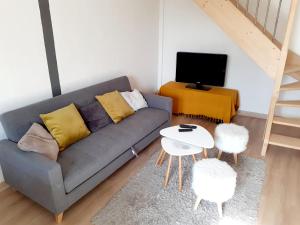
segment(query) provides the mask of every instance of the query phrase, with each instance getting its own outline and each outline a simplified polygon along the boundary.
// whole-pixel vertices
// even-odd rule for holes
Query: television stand
[[[190,83],[186,85],[186,88],[194,89],[199,90],[207,91],[211,90],[211,87],[203,85],[199,83]]]
[[[189,84],[185,83],[173,82],[172,81],[160,87],[160,95],[173,98],[173,113],[179,115],[185,115],[189,117],[198,118],[204,118],[209,119],[217,123],[222,122],[229,123],[232,117],[236,115],[239,105],[239,100],[238,91],[230,89],[212,86],[208,91],[201,90],[188,88],[186,86]]]

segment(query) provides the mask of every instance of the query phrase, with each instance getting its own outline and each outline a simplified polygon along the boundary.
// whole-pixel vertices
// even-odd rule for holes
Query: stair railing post
[[[246,8],[248,14],[249,12],[249,6],[250,0],[247,0],[247,3]]]
[[[276,19],[275,23],[274,30],[272,38],[272,40],[273,42],[276,37],[277,29],[280,15],[282,3],[282,0],[280,0],[279,3],[278,9],[277,12]]]
[[[268,20],[270,10],[271,0],[268,0],[267,10],[264,23],[264,33],[266,30],[266,28]]]
[[[257,3],[255,15],[255,24],[257,24],[258,20],[258,14],[260,6],[261,0],[258,0]]]

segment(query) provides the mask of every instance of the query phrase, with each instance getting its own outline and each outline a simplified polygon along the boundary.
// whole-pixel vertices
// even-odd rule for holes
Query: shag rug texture
[[[193,162],[191,157],[183,157],[183,188],[182,192],[178,192],[178,160],[173,157],[172,169],[170,175],[169,185],[164,189],[163,185],[167,164],[166,159],[162,167],[155,167],[155,162],[158,154],[154,154],[142,169],[110,200],[110,202],[93,217],[91,222],[95,225],[195,225],[255,225],[257,222],[259,202],[265,174],[265,161],[247,157],[240,157],[238,166],[233,165],[232,155],[228,155],[224,154],[221,159],[228,162],[237,173],[237,184],[234,196],[223,205],[223,218],[219,218],[216,204],[202,200],[197,210],[192,210],[197,197],[191,189],[192,171]],[[222,192],[222,187],[219,187],[219,191]]]

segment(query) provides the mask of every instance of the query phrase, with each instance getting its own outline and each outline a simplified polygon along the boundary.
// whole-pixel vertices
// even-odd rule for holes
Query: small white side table
[[[182,156],[188,156],[192,155],[194,160],[195,161],[196,161],[195,156],[195,154],[200,154],[203,150],[204,149],[198,147],[187,144],[170,139],[166,138],[162,138],[161,143],[163,148],[165,152],[169,154],[169,161],[167,170],[165,178],[164,186],[166,187],[168,183],[172,162],[173,156],[178,157],[178,179],[179,185],[178,187],[179,191],[182,191]]]
[[[191,155],[195,163],[197,161],[195,155],[204,152],[204,157],[207,158],[207,151],[206,149],[214,147],[214,141],[212,136],[206,129],[198,125],[190,124],[198,127],[191,132],[180,132],[177,130],[181,127],[175,126],[164,129],[160,131],[160,135],[164,136],[161,141],[162,149],[156,162],[156,164],[161,166],[164,160],[166,152],[170,155],[170,156],[164,184],[166,188],[168,183],[170,171],[172,163],[172,156],[178,156],[179,165],[178,169],[179,175],[179,191],[183,190],[182,189],[182,167],[181,156],[187,156]]]
[[[178,129],[180,128],[179,125],[166,128],[161,130],[160,134],[164,137],[184,143],[191,145],[192,145],[201,149],[201,153],[203,151],[204,155],[204,158],[207,158],[207,149],[213,148],[214,146],[214,140],[211,134],[204,128],[198,125],[193,124],[189,124],[198,127],[191,132],[179,132]],[[156,162],[156,166],[157,165],[161,166],[164,160],[166,152],[162,149]],[[193,158],[195,162],[196,160],[195,155],[193,155]]]

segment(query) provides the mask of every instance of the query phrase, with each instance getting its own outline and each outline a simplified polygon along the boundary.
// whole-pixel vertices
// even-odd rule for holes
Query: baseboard
[[[267,119],[267,114],[265,114],[253,112],[246,111],[240,110],[238,111],[238,115],[251,117],[256,118],[263,119]]]

